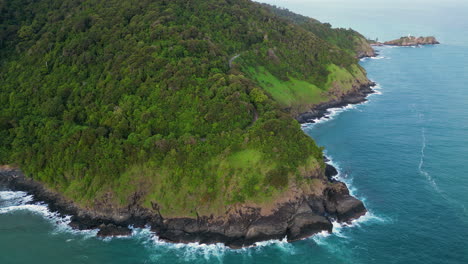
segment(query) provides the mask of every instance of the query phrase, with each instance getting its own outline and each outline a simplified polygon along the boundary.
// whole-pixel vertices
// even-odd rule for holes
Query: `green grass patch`
[[[248,149],[249,150],[245,150],[232,154],[227,160],[229,165],[235,168],[249,168],[258,164],[261,159],[261,154],[260,152],[256,150]]]
[[[292,107],[301,106],[301,105],[318,103],[327,100],[323,90],[311,83],[293,78],[288,81],[283,81],[277,78],[269,72],[264,67],[259,67],[256,69],[250,68],[249,73],[258,84],[273,97],[274,100],[287,107]]]

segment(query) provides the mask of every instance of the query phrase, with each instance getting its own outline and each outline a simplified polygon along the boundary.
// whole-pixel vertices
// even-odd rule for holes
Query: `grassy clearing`
[[[274,100],[287,107],[295,107],[307,104],[314,104],[326,100],[326,97],[323,90],[313,84],[293,78],[288,81],[281,81],[262,67],[255,69],[250,69],[249,72],[257,83],[272,96]]]
[[[327,68],[329,72],[326,83],[323,89],[311,83],[293,78],[288,81],[282,81],[274,76],[263,67],[251,68],[247,71],[251,76],[264,90],[268,92],[275,101],[279,102],[282,106],[291,108],[295,111],[307,111],[312,105],[328,101],[337,93],[345,93],[353,88],[357,82],[364,82],[367,80],[363,69],[356,65],[351,66],[351,70],[340,67],[334,64],[330,64]]]
[[[346,70],[348,69],[338,67],[337,65],[331,64],[327,68],[330,73],[327,80],[326,86],[328,90],[333,89],[336,91],[345,92],[351,90],[356,82],[365,82],[367,79],[363,70],[356,65],[352,66],[351,70]]]

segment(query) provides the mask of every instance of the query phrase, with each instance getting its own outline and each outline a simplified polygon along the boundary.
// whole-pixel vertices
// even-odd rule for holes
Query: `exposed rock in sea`
[[[128,227],[118,226],[117,226],[113,224],[106,224],[108,225],[102,224],[103,225],[99,226],[99,232],[98,230],[97,236],[102,237],[112,237],[127,236],[131,235],[132,232],[131,231]]]

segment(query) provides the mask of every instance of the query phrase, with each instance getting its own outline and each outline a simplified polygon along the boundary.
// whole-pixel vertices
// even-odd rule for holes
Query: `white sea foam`
[[[26,194],[28,193],[17,191],[19,192],[11,191],[0,191],[0,200],[8,200],[20,198],[28,195]]]
[[[34,214],[39,215],[54,225],[54,229],[50,234],[59,234],[65,232],[83,235],[87,238],[91,237],[96,236],[98,230],[75,230],[69,226],[71,216],[62,216],[55,212],[51,212],[48,208],[47,204],[40,202],[32,203],[33,199],[33,195],[29,195],[25,192],[17,191],[0,191],[0,201],[5,202],[4,206],[0,208],[0,214],[8,214],[13,213],[19,211],[27,211]]]
[[[192,243],[185,244],[183,243],[172,243],[166,242],[162,240],[157,236],[153,234],[146,234],[150,235],[153,242],[153,246],[157,246],[156,249],[172,250],[176,250],[176,253],[180,255],[186,260],[193,260],[198,259],[202,257],[208,260],[212,258],[216,258],[221,259],[224,255],[226,251],[233,250],[220,243],[207,245],[208,244]]]
[[[17,191],[19,192],[11,191],[0,191],[0,201],[8,202],[8,204],[13,204],[22,205],[26,204],[31,201],[33,197],[25,192]]]
[[[367,225],[379,223],[389,222],[391,220],[380,217],[376,215],[369,210],[365,215],[357,219],[353,220],[349,223],[340,223],[334,220],[332,223],[333,226],[332,233],[328,233],[327,231],[323,231],[310,238],[319,245],[327,245],[327,239],[333,237],[337,237],[341,239],[347,239],[348,237],[346,234],[350,228],[362,228]]]
[[[373,95],[381,95],[382,93],[382,86],[380,84],[376,83],[377,84],[373,87],[372,88],[374,92],[373,94],[369,94],[368,97],[372,96]]]
[[[360,61],[375,60],[387,59],[387,57],[383,56],[376,56],[372,57],[364,57],[360,59]]]
[[[323,117],[319,118],[313,119],[311,123],[307,123],[301,124],[302,129],[307,129],[312,127],[316,124],[324,123],[334,119],[336,117],[341,113],[349,110],[356,109],[361,105],[367,104],[370,101],[368,100],[365,101],[358,104],[349,104],[343,107],[337,108],[332,108],[328,109],[326,114]],[[381,91],[382,87],[380,84],[376,84],[372,89],[374,93],[368,95],[368,98],[374,95],[381,95],[382,93]]]
[[[272,240],[260,242],[255,243],[255,248],[256,250],[260,250],[265,247],[272,247],[276,248],[285,253],[290,254],[295,254],[295,249],[293,245],[287,241],[287,237],[286,237],[281,240]]]
[[[10,212],[22,210],[26,210],[39,214],[46,216],[47,216],[48,212],[48,211],[47,207],[41,205],[29,204],[24,204],[26,205],[21,205],[9,206],[2,208],[0,208],[0,214],[10,213]]]
[[[321,245],[322,246],[326,245],[326,239],[332,235],[324,230],[323,232],[316,234],[312,237],[312,239],[317,245]]]
[[[392,220],[375,215],[370,209],[365,215],[353,220],[349,223],[339,223],[336,221],[332,221],[333,227],[332,235],[334,235],[343,238],[347,238],[343,232],[345,227],[361,227],[362,225],[376,223],[381,223],[390,221]],[[326,163],[336,168],[338,172],[338,174],[332,178],[345,183],[349,191],[352,196],[356,197],[363,202],[365,206],[369,209],[366,205],[366,198],[359,195],[357,190],[353,184],[353,179],[343,172],[343,171],[339,164],[332,159],[334,158],[326,153],[325,154],[329,160]],[[321,241],[325,238],[331,236],[326,234],[322,234],[315,238],[314,237],[314,241]]]
[[[323,117],[314,119],[312,121],[314,122],[310,123],[307,123],[300,125],[304,128],[309,128],[314,125],[327,122],[333,119],[341,113],[348,110],[353,109],[355,109],[358,104],[350,104],[348,105],[343,107],[337,108],[332,108],[328,109],[326,114]]]
[[[64,233],[69,233],[79,235],[84,238],[96,237],[98,230],[76,230],[69,226],[71,216],[61,216],[57,213],[50,211],[45,203],[38,203],[32,204],[33,196],[26,193],[27,192],[0,191],[0,201],[12,201],[14,204],[0,208],[0,214],[12,213],[18,211],[26,211],[40,215],[45,219],[50,221],[55,227],[51,234],[56,235]],[[164,250],[176,250],[177,254],[181,254],[186,259],[196,259],[202,257],[208,260],[214,258],[220,258],[228,251],[234,250],[221,243],[208,245],[197,243],[171,243],[161,240],[155,233],[151,231],[150,227],[142,228],[136,228],[129,226],[132,231],[131,236],[125,236],[101,239],[107,243],[115,239],[134,239],[138,240],[144,244],[157,247]],[[256,243],[253,247],[240,249],[244,251],[248,251],[252,249],[257,250],[266,247],[275,247],[285,252],[292,253],[294,250],[291,244],[289,244],[286,239],[280,240],[273,240]],[[73,239],[69,239],[65,242],[73,241]]]
[[[421,132],[422,138],[422,142],[421,151],[420,160],[418,168],[421,175],[425,176],[428,181],[433,188],[439,193],[441,192],[438,186],[433,178],[428,172],[423,169],[425,156],[426,143],[426,139],[425,128],[422,128]]]
[[[217,259],[221,261],[225,254],[229,252],[242,252],[242,254],[250,255],[251,253],[267,247],[270,248],[274,248],[288,254],[294,254],[295,250],[293,245],[287,242],[287,238],[280,240],[271,240],[256,243],[252,246],[240,249],[232,249],[221,243],[213,244],[187,243],[170,243],[160,239],[155,233],[151,231],[149,227],[143,228],[134,228],[130,227],[132,230],[132,238],[140,241],[141,243],[154,249],[156,253],[166,254],[168,251],[178,255],[186,260],[193,260],[203,258],[207,260]],[[158,259],[158,254],[153,254],[152,259]]]

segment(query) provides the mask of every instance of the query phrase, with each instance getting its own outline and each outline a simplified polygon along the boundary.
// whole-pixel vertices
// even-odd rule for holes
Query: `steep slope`
[[[320,21],[294,13],[286,9],[266,4],[263,5],[277,15],[290,21],[313,33],[320,38],[339,47],[340,48],[347,51],[354,56],[358,58],[375,56],[375,52],[366,38],[358,32],[352,29],[334,28],[328,23],[321,23]]]
[[[274,212],[283,203],[299,204],[311,199],[323,205],[313,212],[320,217],[346,215],[342,220],[346,221],[365,212],[360,202],[349,196],[345,187],[326,178],[322,150],[300,130],[300,125],[292,117],[318,103],[327,101],[369,84],[364,71],[351,54],[305,29],[277,16],[262,6],[246,0],[177,0],[173,1],[97,0],[20,0],[16,1],[0,1],[0,46],[0,164],[14,164],[35,181],[45,185],[48,192],[58,192],[62,200],[72,201],[81,213],[115,220],[121,224],[138,215],[158,215],[155,225],[161,233],[169,228],[161,219],[199,219],[203,216],[214,217],[228,226],[229,215],[237,215],[246,208],[268,208],[245,221],[255,221]],[[256,234],[245,240],[250,223],[237,243],[243,244],[270,237]],[[165,236],[169,240],[192,241],[201,240],[196,236],[178,240],[174,234]],[[341,200],[352,201],[346,209],[336,209]],[[291,228],[287,226],[275,235],[281,235]],[[357,211],[349,215],[347,209]],[[180,233],[184,224],[178,224]]]

